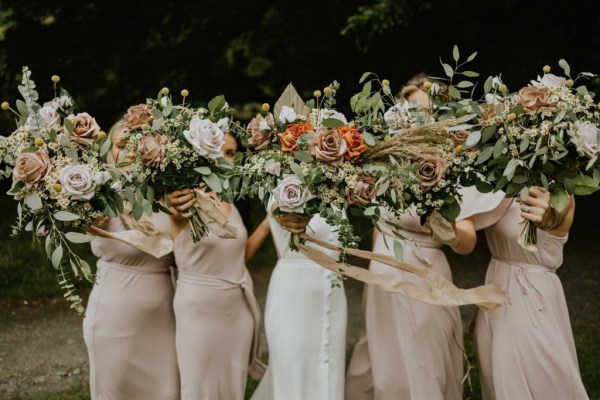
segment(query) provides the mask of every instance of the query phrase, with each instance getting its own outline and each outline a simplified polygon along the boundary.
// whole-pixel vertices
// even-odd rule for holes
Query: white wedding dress
[[[291,400],[344,399],[344,386],[347,308],[346,297],[343,287],[331,287],[335,275],[307,258],[299,252],[292,251],[289,247],[290,233],[281,227],[275,219],[270,215],[271,232],[280,258],[275,267],[269,284],[264,321],[269,353],[269,361],[267,371],[251,399],[258,400],[266,399]],[[314,216],[305,232],[316,238],[337,244],[337,235],[322,217]],[[322,249],[327,254],[337,259],[337,253]]]

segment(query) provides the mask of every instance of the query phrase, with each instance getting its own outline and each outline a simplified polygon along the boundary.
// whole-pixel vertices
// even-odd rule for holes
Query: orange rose
[[[347,146],[347,151],[345,154],[345,159],[350,162],[354,162],[359,158],[361,154],[365,152],[368,148],[364,143],[364,138],[353,124],[352,126],[344,126],[337,128],[337,130],[341,138],[346,142]]]
[[[287,129],[283,132],[278,134],[279,139],[280,138],[282,150],[284,152],[294,152],[298,150],[297,141],[300,136],[309,133],[313,131],[312,123],[304,122],[306,123],[292,123],[288,125]]]

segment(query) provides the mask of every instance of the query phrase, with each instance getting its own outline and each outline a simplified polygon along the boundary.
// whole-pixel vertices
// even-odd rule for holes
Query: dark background
[[[168,86],[176,100],[181,89],[189,89],[191,102],[200,106],[216,95],[223,93],[242,119],[248,119],[262,102],[273,103],[290,80],[305,98],[335,80],[343,84],[337,98],[340,111],[349,111],[349,97],[359,89],[358,78],[367,70],[391,81],[394,92],[416,72],[442,75],[439,57],[451,62],[453,45],[459,45],[462,60],[476,50],[479,54],[467,69],[480,72],[479,87],[488,75],[501,73],[509,89],[516,90],[541,73],[546,63],[559,75],[558,59],[567,59],[573,72],[600,72],[600,15],[594,2],[578,0],[558,3],[509,0],[486,1],[478,0],[361,0],[247,1],[233,0],[175,1],[46,1],[0,0],[0,101],[16,102],[23,64],[29,66],[43,101],[52,98],[51,75],[57,74],[83,110],[94,116],[105,130],[128,108]],[[576,219],[565,252],[565,263],[559,271],[569,304],[582,373],[591,398],[600,398],[600,340],[598,250],[599,194],[577,198]],[[0,301],[59,295],[51,267],[26,234],[9,240],[10,226],[16,215],[14,202],[2,194],[0,198]],[[489,255],[482,234],[476,252],[468,258],[449,254],[457,286],[466,287],[481,284]],[[250,264],[259,297],[262,303],[275,255],[269,242]],[[360,285],[347,282],[351,324],[360,324]],[[8,112],[0,112],[0,134],[6,136],[16,127]],[[247,225],[254,226],[263,216],[260,212],[246,213]],[[587,86],[593,91],[600,92],[600,79],[594,78]],[[478,392],[465,391],[465,397],[479,398]],[[472,310],[463,311],[466,328]],[[10,182],[4,182],[0,188],[4,194]]]

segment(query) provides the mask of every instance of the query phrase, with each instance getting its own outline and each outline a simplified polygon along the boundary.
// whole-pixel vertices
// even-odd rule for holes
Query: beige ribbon
[[[456,245],[458,241],[455,230],[451,222],[444,218],[439,212],[435,211],[427,218],[426,226],[430,229],[433,240],[442,243],[452,246]]]
[[[109,232],[95,226],[91,225],[88,229],[89,232],[96,236],[118,240],[146,253],[158,258],[165,256],[173,251],[173,240],[168,236],[164,234],[152,235],[147,235],[137,230],[127,230],[116,232]]]
[[[197,189],[194,189],[196,202],[195,206],[199,213],[201,219],[211,233],[220,238],[233,239],[237,238],[237,228],[228,224],[228,219],[218,208],[214,203],[214,202],[207,198],[205,193]]]
[[[505,305],[510,305],[510,299],[498,284],[490,284],[468,289],[459,289],[442,275],[431,269],[423,266],[416,266],[398,260],[393,257],[367,251],[336,246],[314,238],[306,234],[300,235],[294,235],[294,242],[305,256],[327,269],[377,287],[387,292],[397,293],[432,305],[449,306],[456,306],[474,304],[484,309],[492,310]],[[342,251],[350,255],[379,262],[417,275],[426,283],[427,287],[421,287],[411,282],[398,277],[385,276],[345,263],[340,263],[319,250],[306,245],[301,241],[309,241],[329,250]]]

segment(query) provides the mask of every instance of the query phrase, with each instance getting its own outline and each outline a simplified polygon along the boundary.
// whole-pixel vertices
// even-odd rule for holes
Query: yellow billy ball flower
[[[573,86],[574,82],[572,79],[568,79],[566,82],[566,86],[570,88]]]
[[[102,131],[99,131],[97,135],[97,139],[100,140],[104,140],[107,136],[106,132]]]
[[[321,97],[322,94],[320,90],[315,90],[313,94],[314,96],[314,97],[318,98]]]
[[[456,153],[461,153],[463,149],[463,146],[462,145],[458,145],[455,149]]]
[[[37,147],[40,147],[44,145],[44,140],[42,138],[38,137],[36,138],[35,138],[34,142]]]
[[[57,183],[56,182],[53,186],[54,191],[58,192],[62,190],[62,188],[61,184]]]
[[[166,96],[167,95],[169,94],[169,88],[165,87],[164,86],[161,90],[161,93]]]
[[[284,137],[286,141],[287,142],[291,142],[294,138],[294,136],[290,133],[289,133]]]
[[[333,91],[331,87],[325,87],[323,91],[327,97],[328,96],[330,95],[334,92]]]
[[[390,83],[388,79],[383,79],[382,81],[382,85],[385,86],[389,86]]]
[[[0,108],[1,106],[2,110],[8,110],[10,107],[9,103],[5,101],[3,103],[2,101]]]
[[[189,91],[185,89],[184,88],[181,92],[181,96],[184,97],[188,97],[189,95]]]
[[[507,115],[507,120],[510,121],[514,120],[517,117],[515,113],[511,113]]]
[[[61,82],[60,81],[60,77],[57,75],[53,75],[51,78],[52,82],[57,83]]]
[[[263,103],[261,107],[262,111],[266,113],[267,112],[270,110],[270,105],[267,103]]]
[[[429,90],[432,86],[432,83],[428,81],[427,81],[423,83],[423,87],[425,90]]]
[[[508,89],[506,85],[504,84],[500,84],[498,88],[499,92],[504,93],[508,91]]]
[[[543,72],[547,74],[548,73],[551,71],[551,67],[549,65],[545,65],[543,68]]]

